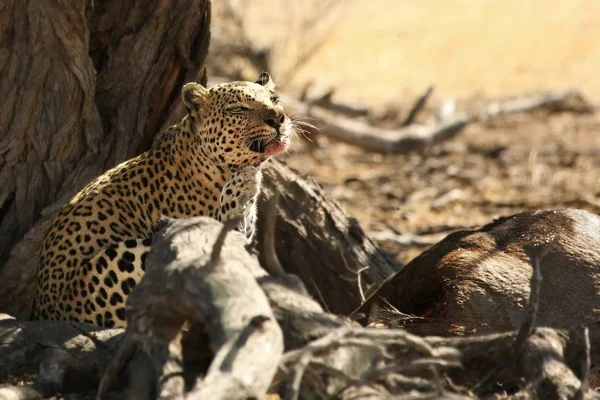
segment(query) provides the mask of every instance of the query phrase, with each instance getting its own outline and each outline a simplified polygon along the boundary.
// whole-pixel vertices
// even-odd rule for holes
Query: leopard
[[[181,97],[185,114],[179,123],[166,129],[159,134],[149,150],[112,168],[88,184],[58,211],[45,235],[40,255],[32,319],[80,322],[111,328],[126,327],[125,304],[127,297],[143,277],[157,222],[162,215],[172,218],[210,217],[222,222],[236,218],[240,221],[237,231],[249,240],[253,238],[257,216],[256,205],[262,182],[262,167],[269,158],[287,150],[295,135],[294,122],[284,111],[274,80],[265,72],[255,81],[237,81],[218,84],[209,88],[193,81],[182,86]]]

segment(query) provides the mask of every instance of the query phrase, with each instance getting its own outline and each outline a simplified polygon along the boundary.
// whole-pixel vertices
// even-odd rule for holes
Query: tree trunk
[[[149,148],[154,136],[164,125],[173,122],[179,111],[174,105],[183,83],[197,80],[207,53],[210,34],[210,0],[185,0],[174,2],[155,0],[106,1],[24,0],[9,0],[0,13],[0,94],[4,102],[0,113],[0,280],[3,284],[0,299],[3,311],[21,318],[28,318],[34,291],[38,255],[42,240],[55,211],[79,189],[104,171]]]

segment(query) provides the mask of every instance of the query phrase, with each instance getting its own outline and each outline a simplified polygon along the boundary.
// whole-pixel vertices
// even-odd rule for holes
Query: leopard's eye
[[[244,112],[248,110],[246,107],[237,106],[235,107],[229,108],[229,112],[234,113],[240,113]]]
[[[277,96],[273,96],[271,97],[270,98],[271,102],[275,103],[279,102],[279,97]]]

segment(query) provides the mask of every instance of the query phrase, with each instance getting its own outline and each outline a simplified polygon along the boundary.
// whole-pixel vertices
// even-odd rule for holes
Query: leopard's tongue
[[[286,145],[285,143],[278,138],[275,138],[267,143],[265,150],[263,154],[270,156],[281,152],[285,150],[287,146]]]

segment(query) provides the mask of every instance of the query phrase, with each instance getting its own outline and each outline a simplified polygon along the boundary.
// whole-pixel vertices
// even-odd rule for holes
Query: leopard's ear
[[[275,90],[275,86],[276,86],[273,80],[267,72],[262,72],[259,77],[257,81],[254,82],[265,87],[266,89],[271,91]]]
[[[183,102],[187,109],[188,113],[201,113],[207,108],[208,102],[208,96],[209,90],[200,84],[193,82],[191,82],[184,85],[182,89],[182,98]]]

